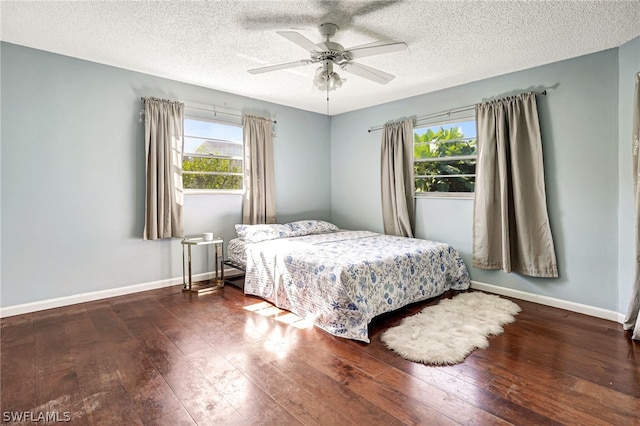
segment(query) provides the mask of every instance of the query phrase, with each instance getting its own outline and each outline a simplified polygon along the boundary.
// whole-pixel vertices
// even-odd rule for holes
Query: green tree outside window
[[[414,133],[414,161],[415,189],[416,193],[425,192],[474,192],[476,160],[477,151],[476,146],[476,139],[465,137],[460,127],[452,127],[447,129],[442,126],[438,129],[430,128],[423,134]]]

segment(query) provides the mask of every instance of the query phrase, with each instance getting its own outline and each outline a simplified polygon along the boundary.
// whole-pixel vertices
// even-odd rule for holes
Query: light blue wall
[[[549,88],[547,96],[538,96],[538,107],[542,133],[549,214],[556,247],[560,277],[556,279],[531,278],[499,271],[486,271],[470,268],[472,280],[616,311],[618,307],[618,151],[618,49],[606,51],[410,98],[333,117],[331,129],[332,189],[332,218],[339,226],[364,228],[381,231],[382,225],[379,189],[380,131],[368,133],[367,128],[405,117],[435,113],[474,104],[480,101],[534,89]],[[472,246],[472,199],[418,199],[416,205],[416,231],[418,237],[447,241],[460,250],[467,264],[471,266]]]
[[[2,258],[0,303],[3,307],[179,277],[182,273],[180,240],[142,241],[144,198],[144,154],[143,125],[137,122],[141,96],[152,96],[226,107],[255,114],[266,114],[276,119],[274,150],[277,212],[281,221],[309,218],[330,219],[330,122],[325,116],[191,85],[5,43],[1,43],[1,94]],[[185,201],[185,229],[191,236],[210,230],[228,239],[234,235],[233,225],[241,220],[241,197],[237,195],[187,195]],[[202,257],[196,260],[196,272],[205,272],[208,262]]]
[[[633,270],[631,177],[626,132],[630,125],[630,76],[640,68],[640,38],[618,48],[332,117],[315,114],[244,97],[4,43],[0,44],[1,56],[1,249],[1,307],[179,277],[182,271],[179,240],[142,242],[144,174],[143,126],[136,121],[142,95],[224,106],[252,113],[267,114],[277,119],[275,145],[277,207],[280,222],[310,217],[329,219],[344,228],[382,230],[379,188],[380,132],[366,132],[372,126],[404,117],[434,113],[527,90],[551,87],[548,96],[538,98],[544,150],[548,203],[561,277],[555,280],[529,278],[501,272],[470,269],[473,280],[621,312],[627,309]],[[448,241],[460,250],[467,263],[471,265],[472,199],[418,199],[416,225],[418,237]],[[240,220],[241,200],[237,195],[191,195],[186,197],[185,220],[188,235],[211,230],[229,240],[234,234],[232,226]],[[197,272],[207,269],[205,259],[197,259]]]
[[[634,212],[633,180],[632,171],[632,125],[633,99],[635,88],[635,76],[640,70],[640,37],[622,45],[619,49],[619,146],[618,154],[619,162],[619,224],[618,228],[619,276],[619,299],[620,311],[625,314],[631,297],[634,278],[634,222],[633,218]]]

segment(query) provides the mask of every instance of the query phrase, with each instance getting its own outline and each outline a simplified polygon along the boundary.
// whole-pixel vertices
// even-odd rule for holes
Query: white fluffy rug
[[[460,293],[451,299],[443,299],[436,305],[426,307],[419,313],[404,319],[401,324],[386,331],[381,336],[382,341],[390,348],[406,359],[427,364],[443,365],[460,363],[476,348],[485,349],[489,344],[487,336],[501,334],[503,330],[502,325],[515,321],[514,317],[521,309],[517,304],[497,296],[478,292]]]

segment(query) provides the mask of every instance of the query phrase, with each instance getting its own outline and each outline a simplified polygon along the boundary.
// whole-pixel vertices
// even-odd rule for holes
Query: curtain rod
[[[215,106],[213,109],[209,108],[203,108],[192,106],[185,105],[187,108],[200,110],[214,113],[214,117],[218,114],[220,114],[238,117],[242,118],[244,116],[243,114],[239,114],[227,112],[219,111],[215,110]],[[273,124],[277,124],[277,120],[270,120]],[[144,102],[146,98],[141,96],[141,100]]]
[[[474,110],[477,104],[474,104],[450,110],[431,114],[415,118],[415,123],[429,119],[444,116],[449,116],[452,114]],[[385,125],[378,125],[380,126],[371,127],[368,131],[369,133],[383,129]],[[546,89],[541,92],[532,92],[538,95],[544,95],[548,94]]]

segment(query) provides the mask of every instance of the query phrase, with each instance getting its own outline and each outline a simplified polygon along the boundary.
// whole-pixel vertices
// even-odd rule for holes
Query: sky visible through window
[[[197,149],[204,141],[200,139],[189,138],[189,136],[194,136],[206,138],[225,140],[240,143],[243,141],[243,130],[240,126],[229,124],[223,124],[214,122],[190,119],[184,119],[184,132],[185,136],[184,147],[184,152],[196,152]]]

